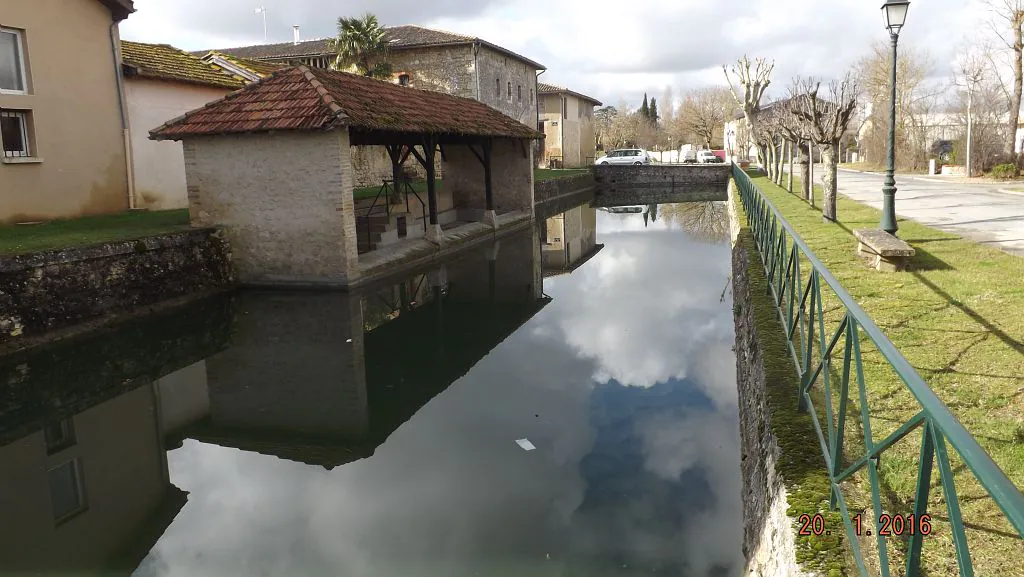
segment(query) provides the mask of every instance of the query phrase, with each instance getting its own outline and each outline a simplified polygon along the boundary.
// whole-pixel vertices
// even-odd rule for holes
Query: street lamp
[[[898,229],[895,211],[895,196],[896,190],[894,174],[895,170],[895,145],[896,99],[897,47],[899,34],[905,22],[910,2],[906,0],[887,0],[882,7],[886,27],[889,31],[891,42],[890,95],[890,108],[886,173],[882,191],[883,195],[883,207],[880,228],[891,234],[895,235]]]

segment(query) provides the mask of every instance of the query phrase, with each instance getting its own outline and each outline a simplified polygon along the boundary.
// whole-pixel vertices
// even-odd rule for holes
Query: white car
[[[648,165],[652,162],[646,151],[642,149],[621,149],[612,151],[608,155],[598,158],[594,163],[598,165]]]
[[[709,150],[700,150],[697,155],[697,163],[718,163],[722,161],[715,155],[713,151]]]

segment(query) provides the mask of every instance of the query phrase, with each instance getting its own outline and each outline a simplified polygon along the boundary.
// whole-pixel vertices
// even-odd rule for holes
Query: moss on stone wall
[[[766,275],[750,229],[746,225],[746,214],[737,196],[735,209],[742,224],[736,243],[738,248],[747,252],[747,275],[749,295],[754,321],[755,337],[762,353],[765,378],[765,394],[772,434],[776,436],[780,451],[778,467],[787,491],[788,515],[795,520],[804,515],[822,514],[828,535],[800,535],[798,522],[792,526],[796,543],[796,559],[804,569],[830,577],[840,577],[856,574],[845,568],[852,566],[847,560],[845,532],[840,514],[829,509],[830,482],[810,415],[798,409],[798,390],[800,381],[786,344],[786,336],[777,316],[775,304],[769,295]],[[733,310],[737,315],[745,311]]]

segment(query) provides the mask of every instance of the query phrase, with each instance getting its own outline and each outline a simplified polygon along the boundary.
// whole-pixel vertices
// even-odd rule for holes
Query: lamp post
[[[883,207],[880,228],[891,234],[895,235],[898,229],[895,211],[895,196],[896,190],[894,174],[895,170],[895,147],[896,101],[897,47],[899,34],[905,22],[910,2],[906,0],[887,0],[882,7],[885,23],[890,35],[891,43],[890,96],[890,107],[887,156],[887,166],[882,190],[883,196]]]
[[[729,155],[732,161],[735,162],[735,129],[731,126],[729,126],[726,134],[727,140],[726,144],[729,149]]]

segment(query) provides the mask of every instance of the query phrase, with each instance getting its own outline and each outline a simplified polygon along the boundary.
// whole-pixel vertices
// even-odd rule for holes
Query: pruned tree
[[[1009,95],[1007,110],[1008,110],[1006,152],[1012,154],[1015,149],[1016,130],[1019,121],[1020,109],[1024,87],[1024,38],[1024,0],[984,0],[992,16],[992,28],[1012,54],[1012,61],[1011,68],[1014,80],[1012,91]]]
[[[953,84],[960,89],[952,93],[947,105],[949,110],[957,114],[961,123],[966,129],[950,151],[954,156],[960,149],[968,153],[972,173],[991,169],[996,164],[1007,162],[1006,144],[1009,127],[1006,122],[1006,103],[1009,97],[993,55],[993,47],[985,43],[972,42],[967,43],[959,49],[955,66]]]
[[[771,75],[774,68],[774,61],[770,62],[764,58],[757,58],[753,63],[745,54],[730,68],[723,64],[723,70],[731,92],[738,107],[742,109],[747,129],[747,134],[753,136],[757,113],[760,109],[760,102],[771,81]],[[737,81],[734,87],[733,76]]]
[[[802,125],[804,130],[817,145],[821,146],[824,167],[823,198],[822,214],[825,220],[836,221],[837,173],[839,158],[839,144],[857,108],[858,85],[853,74],[848,72],[840,79],[829,83],[827,96],[823,98],[819,97],[820,81],[810,78],[796,78],[791,88],[790,110]]]
[[[679,118],[686,129],[696,135],[707,148],[713,148],[713,140],[722,137],[725,122],[730,120],[735,106],[731,91],[721,87],[712,87],[693,90],[686,94],[680,109]]]

